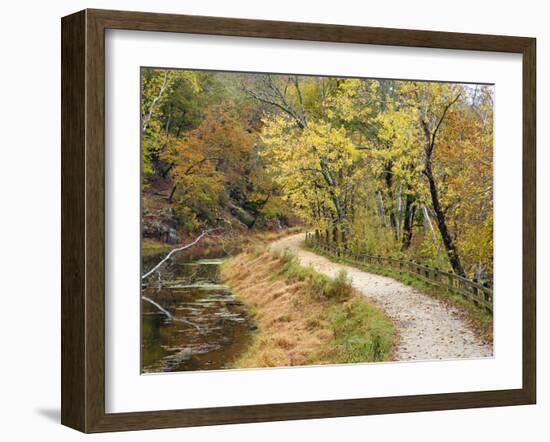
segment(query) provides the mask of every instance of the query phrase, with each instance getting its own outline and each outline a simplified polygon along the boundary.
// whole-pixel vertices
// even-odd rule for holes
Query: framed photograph
[[[87,10],[62,18],[62,423],[84,433],[529,404],[536,401],[535,291],[536,273],[535,38],[96,10]]]

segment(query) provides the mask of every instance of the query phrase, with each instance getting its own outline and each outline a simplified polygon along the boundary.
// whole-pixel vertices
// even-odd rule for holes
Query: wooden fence
[[[404,273],[410,273],[430,284],[454,293],[459,294],[474,302],[478,306],[486,308],[489,312],[493,313],[493,292],[492,287],[465,278],[458,275],[412,261],[389,257],[368,254],[359,252],[345,251],[334,244],[325,241],[309,231],[306,235],[306,245],[312,247],[320,249],[327,254],[358,263],[383,268],[388,268]]]

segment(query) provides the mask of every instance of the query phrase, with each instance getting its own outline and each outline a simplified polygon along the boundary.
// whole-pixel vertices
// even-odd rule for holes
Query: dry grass
[[[244,368],[286,366],[386,360],[390,358],[393,336],[393,325],[380,311],[349,286],[344,287],[341,279],[331,280],[308,269],[298,266],[293,258],[288,256],[275,256],[267,252],[266,248],[253,247],[225,263],[222,270],[223,276],[238,298],[251,308],[258,327],[258,332],[250,349],[236,361],[235,367]],[[382,339],[369,333],[371,324],[383,325],[385,333]],[[345,331],[350,337],[350,342],[342,336],[343,324]],[[351,340],[365,344],[360,349]],[[383,348],[378,350],[381,341]],[[373,345],[377,348],[372,352]]]
[[[237,361],[236,366],[245,368],[299,365],[306,365],[309,361],[309,354],[317,349],[331,337],[326,335],[325,327],[319,327],[314,333],[308,328],[307,319],[312,319],[323,315],[323,305],[320,303],[308,301],[305,282],[289,282],[273,278],[273,274],[281,268],[281,261],[267,252],[257,254],[253,251],[238,255],[223,267],[223,273],[239,299],[252,308],[260,331],[249,351]]]

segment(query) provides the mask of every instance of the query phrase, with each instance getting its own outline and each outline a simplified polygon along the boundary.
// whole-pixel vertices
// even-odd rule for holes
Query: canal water
[[[206,259],[190,261],[182,256],[173,258],[162,266],[159,272],[149,277],[142,288],[141,313],[141,373],[171,372],[195,370],[206,370],[230,368],[232,364],[250,345],[255,326],[245,306],[236,299],[229,288],[221,284],[220,271],[221,259]],[[143,258],[143,271],[155,266],[165,255],[160,255]]]

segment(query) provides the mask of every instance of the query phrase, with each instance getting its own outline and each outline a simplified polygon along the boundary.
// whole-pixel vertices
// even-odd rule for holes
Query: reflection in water
[[[184,258],[177,257],[164,265],[159,275],[151,275],[141,293],[152,302],[141,301],[141,353],[143,373],[229,368],[232,362],[245,350],[251,341],[251,334],[255,327],[247,313],[246,309],[232,294],[228,288],[220,284],[220,260],[207,259],[185,263]],[[163,256],[143,258],[143,269],[152,268]],[[157,304],[168,312],[169,316],[153,304]]]

